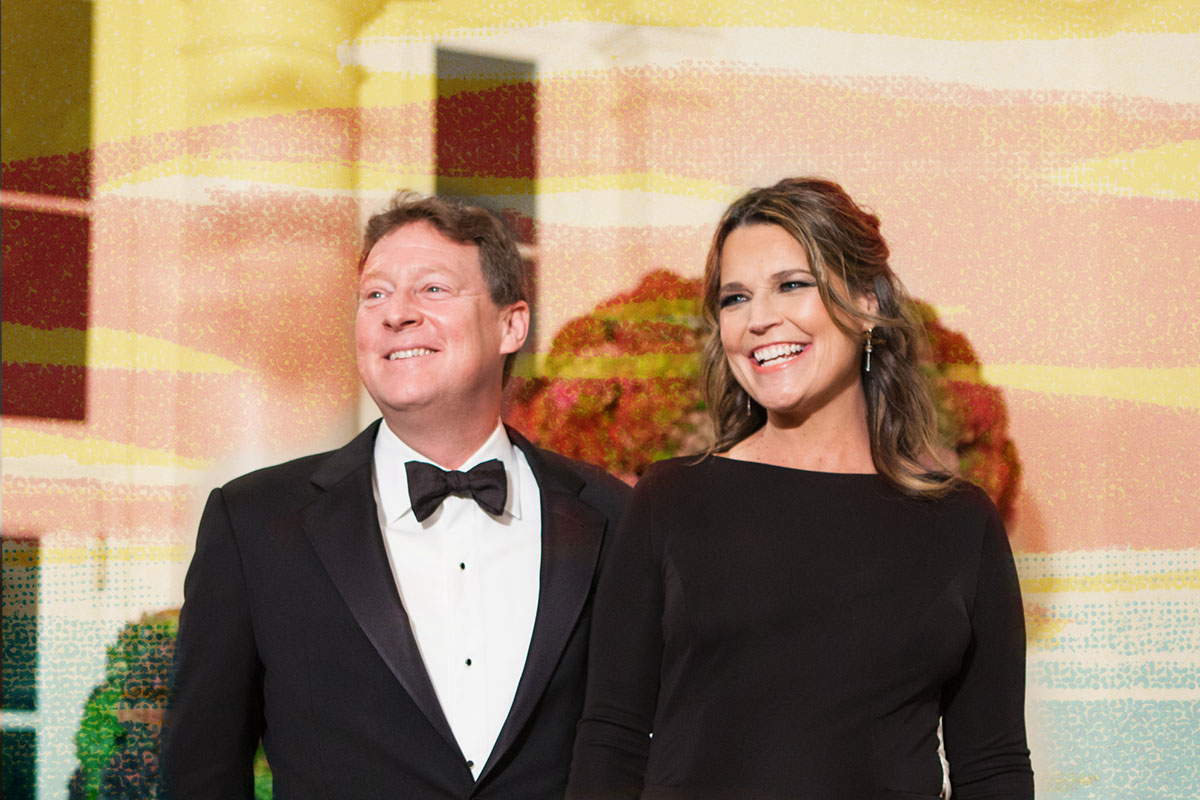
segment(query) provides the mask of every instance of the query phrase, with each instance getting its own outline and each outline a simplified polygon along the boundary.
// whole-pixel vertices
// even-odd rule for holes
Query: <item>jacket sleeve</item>
[[[568,800],[637,798],[642,790],[650,744],[650,735],[656,708],[663,649],[661,621],[663,601],[659,561],[653,541],[653,478],[644,478],[634,490],[632,500],[618,526],[599,578],[594,609],[589,650],[588,683],[583,715],[578,728],[567,795]]]
[[[241,557],[221,489],[212,491],[199,526],[196,550],[186,577],[166,723],[162,769],[167,796],[173,800],[250,799],[254,798],[252,763],[263,728],[262,669],[257,654]]]
[[[971,613],[972,637],[958,674],[943,689],[943,725],[952,792],[954,800],[1024,800],[1034,798],[1034,788],[1024,718],[1025,670],[1025,638],[1023,609],[1017,573],[1002,521],[991,503],[979,557],[975,595]]]

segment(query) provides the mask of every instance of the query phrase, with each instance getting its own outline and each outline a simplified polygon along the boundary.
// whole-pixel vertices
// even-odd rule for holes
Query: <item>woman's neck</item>
[[[871,454],[870,439],[866,417],[865,399],[859,392],[860,403],[849,403],[826,406],[810,414],[785,415],[769,412],[765,426],[729,450],[729,455],[734,458],[806,470],[851,473],[872,473],[876,471]]]

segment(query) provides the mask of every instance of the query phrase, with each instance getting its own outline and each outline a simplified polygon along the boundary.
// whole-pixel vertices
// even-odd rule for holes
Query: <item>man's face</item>
[[[498,416],[505,357],[521,348],[528,330],[529,309],[524,300],[502,309],[491,300],[482,272],[478,247],[449,240],[427,222],[415,222],[390,232],[373,246],[360,274],[355,331],[357,365],[362,382],[389,422],[403,424],[405,413],[431,411],[448,419],[476,419],[476,415]]]

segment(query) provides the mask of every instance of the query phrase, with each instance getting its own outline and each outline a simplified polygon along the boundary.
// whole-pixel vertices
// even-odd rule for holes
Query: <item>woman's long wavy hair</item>
[[[930,385],[919,364],[927,346],[924,331],[900,282],[888,264],[889,249],[880,232],[879,218],[855,203],[838,184],[818,178],[787,178],[770,187],[755,189],[733,203],[719,222],[707,257],[704,284],[703,313],[709,329],[703,353],[703,388],[717,438],[709,452],[724,452],[765,425],[766,413],[735,379],[721,344],[718,307],[723,246],[730,233],[740,227],[761,224],[777,225],[787,231],[804,249],[821,298],[835,324],[850,336],[865,339],[854,323],[873,325],[870,372],[862,371],[872,458],[877,471],[897,487],[912,495],[937,496],[946,493],[954,480],[948,473],[929,469],[936,462],[937,438],[934,406]],[[873,314],[860,309],[851,299],[872,295],[876,298],[877,311]]]

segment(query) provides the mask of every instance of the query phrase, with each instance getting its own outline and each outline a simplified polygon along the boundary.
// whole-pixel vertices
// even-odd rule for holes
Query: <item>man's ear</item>
[[[501,353],[505,355],[519,351],[525,342],[528,335],[530,322],[530,309],[528,303],[522,299],[501,310]]]

